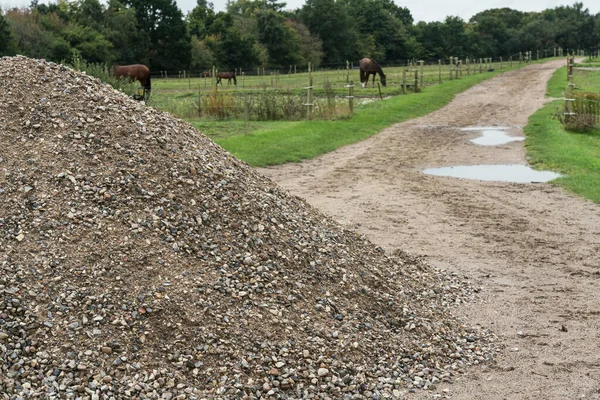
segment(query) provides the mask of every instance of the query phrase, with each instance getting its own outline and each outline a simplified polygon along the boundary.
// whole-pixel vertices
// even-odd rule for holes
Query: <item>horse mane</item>
[[[383,71],[381,67],[375,60],[371,59],[371,60],[375,65],[377,67],[377,71],[383,74]]]

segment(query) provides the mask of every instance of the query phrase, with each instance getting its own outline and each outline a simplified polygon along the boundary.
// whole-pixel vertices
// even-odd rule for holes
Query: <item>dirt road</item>
[[[523,136],[522,128],[531,114],[544,104],[546,82],[563,61],[553,61],[506,73],[482,83],[459,95],[447,106],[427,116],[394,126],[369,139],[309,161],[259,170],[293,193],[302,197],[343,224],[353,227],[387,250],[402,249],[424,257],[428,262],[460,273],[482,288],[481,302],[456,310],[470,324],[479,324],[494,329],[504,349],[494,365],[473,367],[451,385],[439,386],[433,391],[409,394],[408,399],[450,398],[455,399],[600,399],[600,206],[576,197],[546,183],[523,184],[479,181],[426,175],[420,171],[429,167],[484,164],[526,164],[523,141],[496,146],[479,146],[468,141],[479,134],[458,129],[471,126],[508,126],[510,135]]]

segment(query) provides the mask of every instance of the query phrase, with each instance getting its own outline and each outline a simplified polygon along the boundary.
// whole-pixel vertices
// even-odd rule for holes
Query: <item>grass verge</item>
[[[585,133],[578,133],[566,131],[562,125],[554,116],[558,112],[562,112],[563,101],[558,100],[547,104],[531,116],[525,129],[526,139],[525,145],[530,164],[537,168],[554,170],[566,175],[551,182],[563,187],[567,190],[600,204],[600,130],[596,129]],[[600,72],[592,71],[576,71],[575,80],[576,90],[600,92]],[[548,95],[552,97],[561,97],[567,84],[565,67],[557,70],[548,83]]]

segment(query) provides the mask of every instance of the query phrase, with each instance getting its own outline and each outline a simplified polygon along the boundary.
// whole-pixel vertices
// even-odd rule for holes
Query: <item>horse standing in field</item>
[[[235,73],[229,72],[219,72],[217,73],[216,84],[220,84],[222,79],[227,79],[228,81],[228,85],[231,84],[231,80],[233,79],[234,85],[237,85],[237,81],[236,78]]]
[[[147,66],[140,64],[133,64],[135,65],[114,66],[113,73],[116,78],[124,77],[128,78],[132,81],[138,80],[144,88],[146,92],[151,90],[151,81],[149,68]]]
[[[211,72],[207,71],[203,71],[205,72],[202,72],[201,77],[202,75],[202,78],[210,77],[212,76]]]
[[[374,75],[373,76],[373,86],[374,88],[375,76],[377,74],[379,74],[381,83],[386,88],[386,76],[383,72],[382,69],[375,61],[368,58],[363,58],[360,62],[360,80],[362,84],[363,88],[367,86],[370,74]]]

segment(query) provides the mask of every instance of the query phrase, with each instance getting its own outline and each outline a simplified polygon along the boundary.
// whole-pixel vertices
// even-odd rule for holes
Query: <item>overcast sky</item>
[[[506,7],[523,11],[538,11],[562,5],[572,5],[575,1],[568,2],[559,0],[480,0],[476,1],[470,0],[409,0],[399,1],[394,3],[409,9],[415,21],[442,21],[449,15],[458,16],[468,21],[474,14],[487,9]],[[11,7],[24,7],[30,4],[31,0],[0,0],[0,7],[4,9]],[[591,14],[596,14],[600,12],[600,0],[583,0],[584,8],[588,8]],[[196,0],[176,0],[178,5],[185,15],[196,5]],[[286,8],[291,9],[300,8],[306,0],[288,0]],[[215,11],[224,11],[227,0],[213,0]],[[46,4],[48,0],[42,0]]]

